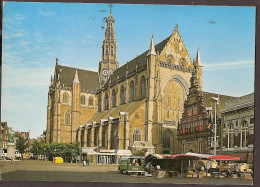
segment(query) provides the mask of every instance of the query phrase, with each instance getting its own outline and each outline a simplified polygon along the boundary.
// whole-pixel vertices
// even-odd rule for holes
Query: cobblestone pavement
[[[189,179],[191,178],[178,179],[174,177],[168,177],[161,179],[155,177],[133,176],[121,174],[117,173],[117,166],[113,165],[92,165],[84,167],[80,164],[70,163],[59,164],[55,164],[49,161],[23,160],[25,161],[15,161],[12,165],[10,161],[1,161],[1,180],[8,181],[58,181],[81,182],[101,182],[124,183],[164,183],[187,184],[209,184],[246,185],[252,185],[254,180],[244,179],[229,179],[207,178],[203,178],[201,179],[197,178]]]

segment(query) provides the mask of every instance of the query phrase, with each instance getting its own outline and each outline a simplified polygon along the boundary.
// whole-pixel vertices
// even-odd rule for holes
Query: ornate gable
[[[188,53],[181,37],[178,31],[178,28],[177,23],[174,31],[170,37],[170,38],[164,47],[159,56],[159,60],[163,62],[171,62],[172,64],[179,65],[185,65],[185,67],[188,67],[193,68],[193,65],[191,61],[190,57]]]

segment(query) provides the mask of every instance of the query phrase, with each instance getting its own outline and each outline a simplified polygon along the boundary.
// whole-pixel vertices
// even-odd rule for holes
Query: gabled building
[[[178,153],[185,153],[190,152],[206,154],[214,154],[214,135],[215,111],[216,111],[216,119],[217,123],[216,138],[216,149],[217,155],[220,151],[221,123],[220,124],[221,115],[219,111],[224,108],[225,102],[234,97],[211,93],[207,92],[203,92],[199,85],[199,81],[197,78],[196,67],[195,63],[195,70],[190,80],[191,85],[189,89],[189,93],[185,102],[182,117],[178,126]],[[215,109],[215,103],[212,99],[212,97],[218,98],[219,102],[216,106],[216,110]],[[199,55],[197,54],[197,60]]]

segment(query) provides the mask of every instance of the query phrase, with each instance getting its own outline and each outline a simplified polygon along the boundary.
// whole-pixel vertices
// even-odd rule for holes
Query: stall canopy
[[[209,159],[216,160],[240,160],[240,157],[236,157],[224,155],[218,155],[214,156],[208,157]]]

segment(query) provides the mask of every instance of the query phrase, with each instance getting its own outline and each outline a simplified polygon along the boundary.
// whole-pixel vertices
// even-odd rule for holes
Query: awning
[[[240,157],[236,157],[224,155],[218,155],[214,156],[208,157],[209,159],[216,160],[240,160]]]
[[[130,150],[118,150],[117,153],[119,155],[131,156],[132,154]]]
[[[94,150],[93,148],[82,148],[82,155],[83,153],[90,154],[97,154]]]
[[[196,156],[200,158],[207,158],[211,156],[212,156],[214,155],[204,154],[195,153],[187,152],[189,153],[185,153],[187,154],[185,155]]]

